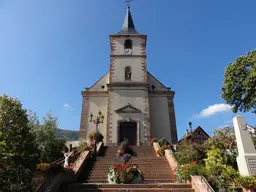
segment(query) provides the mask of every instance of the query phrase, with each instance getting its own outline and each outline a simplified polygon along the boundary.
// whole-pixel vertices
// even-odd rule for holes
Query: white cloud
[[[231,111],[231,106],[227,104],[215,104],[213,105],[212,105],[208,107],[207,108],[202,110],[200,113],[195,115],[197,117],[206,117],[214,115],[214,114],[224,112]]]
[[[70,110],[74,110],[74,108],[73,108],[67,103],[66,103],[62,106],[65,108]]]

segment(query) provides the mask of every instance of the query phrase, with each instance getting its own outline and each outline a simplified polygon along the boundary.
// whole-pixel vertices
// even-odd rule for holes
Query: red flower
[[[194,161],[190,164],[193,165],[197,163],[197,161]]]

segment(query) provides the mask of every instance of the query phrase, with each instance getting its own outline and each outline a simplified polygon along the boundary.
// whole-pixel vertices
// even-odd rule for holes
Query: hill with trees
[[[69,141],[78,140],[79,136],[79,131],[70,130],[66,130],[58,128],[57,128],[55,133],[56,135],[56,137],[62,137],[67,141]]]

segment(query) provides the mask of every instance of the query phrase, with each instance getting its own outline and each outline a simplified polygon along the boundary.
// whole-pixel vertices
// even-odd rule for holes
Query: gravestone
[[[238,152],[237,162],[239,171],[241,175],[245,176],[254,175],[256,174],[256,151],[250,134],[247,130],[247,124],[242,116],[237,116],[233,118],[233,121],[236,139],[237,142]]]

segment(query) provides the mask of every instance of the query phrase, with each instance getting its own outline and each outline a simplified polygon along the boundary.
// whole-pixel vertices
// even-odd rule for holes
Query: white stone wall
[[[139,127],[140,125],[140,142],[144,143],[144,128],[145,124],[144,117],[144,98],[145,92],[142,90],[128,90],[130,91],[124,90],[116,90],[112,92],[111,93],[113,97],[113,101],[112,105],[113,110],[112,131],[112,143],[117,143],[117,133],[118,121],[121,120],[129,118],[136,120],[140,122]],[[133,107],[134,107],[142,111],[142,113],[134,113],[128,114],[130,113],[122,114],[118,114],[114,111],[128,105],[129,102]]]
[[[130,66],[132,75],[131,76],[131,81],[126,81],[129,82],[143,82],[144,80],[144,72],[141,70],[142,68],[141,58],[135,57],[130,57],[132,58],[126,57],[122,57],[118,58],[118,56],[115,60],[115,74],[113,78],[113,82],[124,82],[125,80],[125,68],[126,66]]]
[[[167,90],[165,86],[161,83],[153,76],[149,73],[147,73],[148,77],[149,90],[152,91],[153,91],[152,87],[150,86],[154,85],[155,87],[154,91],[165,91]]]
[[[109,72],[106,74],[93,85],[90,89],[90,91],[107,91],[107,85],[109,82]],[[102,84],[103,85],[105,86],[103,90],[102,88]]]
[[[119,38],[120,37],[115,37],[116,45],[116,49],[113,53],[113,54],[118,55],[123,55],[125,54],[124,49],[124,43],[126,39],[128,39],[132,40],[133,44],[133,55],[141,55],[141,39],[140,37],[126,38],[121,37]]]
[[[103,124],[99,124],[98,129],[99,127],[99,131],[103,134],[104,138],[104,143],[106,143],[107,125],[107,113],[108,97],[103,97],[97,96],[99,97],[91,97],[93,96],[89,97],[89,111],[88,115],[90,115],[90,113],[93,113],[94,117],[93,119],[95,119],[95,118],[98,113],[100,109],[104,116],[105,117],[104,122]],[[96,126],[93,122],[89,122],[89,116],[88,118],[88,127],[87,136],[88,138],[88,134],[92,131],[94,131],[96,130]]]
[[[149,104],[150,116],[151,136],[153,138],[161,138],[163,137],[166,138],[170,143],[171,139],[170,124],[169,119],[168,104],[167,97],[165,96],[149,96]]]

